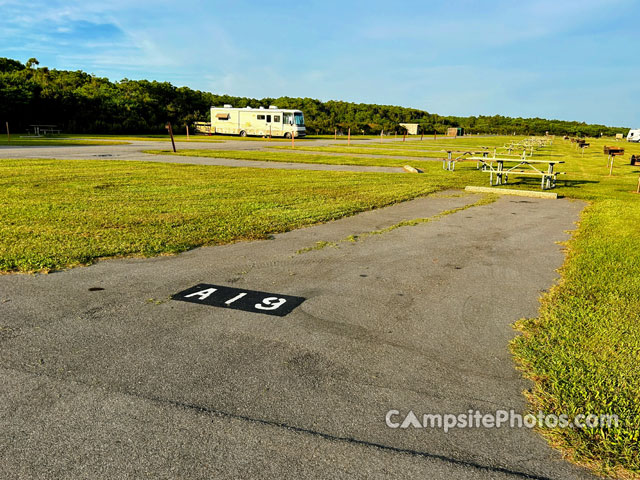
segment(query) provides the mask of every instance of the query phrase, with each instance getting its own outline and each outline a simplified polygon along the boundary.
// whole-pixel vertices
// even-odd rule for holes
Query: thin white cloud
[[[115,0],[98,2],[90,0],[0,0],[3,25],[0,36],[3,54],[24,61],[33,55],[52,68],[80,69],[116,80],[126,77],[166,80],[200,89],[252,97],[289,95],[413,106],[436,112],[457,114],[504,113],[528,115],[577,108],[572,96],[577,92],[594,95],[607,89],[602,71],[611,72],[611,78],[622,78],[618,90],[628,92],[638,73],[637,62],[626,61],[622,52],[638,42],[637,30],[615,31],[617,42],[605,56],[600,45],[611,40],[608,29],[602,34],[600,18],[630,6],[632,0],[535,0],[524,2],[459,0],[455,3],[408,1],[401,10],[382,2],[353,2],[338,6],[336,2],[309,2],[274,11],[271,5],[239,0],[233,3],[218,1]],[[637,118],[628,106],[626,117]],[[522,93],[530,91],[538,96],[532,99]]]

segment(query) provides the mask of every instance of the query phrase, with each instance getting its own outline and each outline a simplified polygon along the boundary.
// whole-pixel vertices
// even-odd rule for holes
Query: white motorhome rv
[[[303,112],[299,110],[285,109],[279,109],[273,105],[266,109],[262,107],[255,109],[250,107],[242,108],[233,108],[230,104],[223,107],[211,107],[211,133],[230,134],[243,136],[252,135],[264,136],[302,137],[306,135],[306,131]]]
[[[627,141],[632,142],[640,142],[640,129],[636,129],[634,130],[630,130],[628,133],[627,137]]]

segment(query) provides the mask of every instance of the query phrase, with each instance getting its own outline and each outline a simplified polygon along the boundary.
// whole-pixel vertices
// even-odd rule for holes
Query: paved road
[[[399,173],[404,172],[402,168],[393,167],[346,165],[336,165],[283,162],[256,161],[221,158],[189,157],[166,155],[154,155],[143,153],[144,150],[164,150],[172,148],[168,141],[157,142],[153,141],[132,141],[127,145],[53,146],[32,146],[0,147],[0,158],[37,158],[76,159],[109,159],[209,165],[261,168],[372,172],[384,172]],[[226,140],[219,142],[194,141],[177,143],[178,149],[196,149],[262,151],[278,152],[269,147],[288,144],[288,142],[240,140]],[[350,156],[367,158],[405,159],[408,163],[417,160],[416,157],[410,157],[378,155],[354,154]],[[299,140],[297,145],[312,146],[324,146],[337,143],[333,140]],[[371,140],[354,140],[353,144],[371,144]],[[298,150],[296,154],[305,155],[318,153]],[[322,153],[328,155],[340,155],[336,153]],[[420,160],[433,160],[426,158],[420,158]]]
[[[536,316],[539,294],[552,285],[564,257],[557,242],[565,239],[583,205],[577,202],[503,198],[493,204],[470,208],[432,222],[399,228],[350,243],[339,240],[416,218],[424,218],[477,200],[473,195],[458,197],[428,197],[325,224],[281,234],[269,240],[198,249],[180,255],[145,259],[118,259],[48,275],[0,275],[0,478],[288,478],[573,479],[591,478],[586,472],[563,461],[536,433],[525,429],[465,429],[447,433],[432,429],[390,429],[385,424],[385,414],[391,409],[424,413],[461,413],[469,410],[526,409],[522,391],[530,386],[515,369],[507,344],[514,334],[510,324],[524,316]],[[306,297],[306,301],[286,317],[278,317],[169,300],[169,296],[201,282]],[[320,241],[337,242],[337,246],[295,253]]]

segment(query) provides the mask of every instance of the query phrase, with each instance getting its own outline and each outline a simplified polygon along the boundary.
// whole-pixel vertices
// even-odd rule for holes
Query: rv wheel
[[[287,132],[286,134],[285,132],[285,138],[290,139],[291,137],[291,133]]]
[[[246,137],[247,133],[246,135],[246,131],[242,130],[243,131],[240,131],[239,135],[242,137]]]

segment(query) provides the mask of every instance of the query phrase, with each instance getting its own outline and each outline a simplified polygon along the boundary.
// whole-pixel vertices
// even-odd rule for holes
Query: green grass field
[[[142,141],[165,141],[170,143],[170,137],[168,133],[166,134],[125,135],[101,135],[93,134],[67,135],[66,138],[79,138],[86,139],[105,140]],[[175,134],[173,139],[177,142],[195,142],[218,143],[228,140],[259,141],[264,141],[265,139],[261,137],[243,137],[227,135],[190,135],[188,139],[186,134],[182,135]],[[272,139],[272,141],[282,141],[285,139]]]
[[[212,135],[197,135],[191,134],[188,139],[186,134],[176,134],[173,139],[177,142],[207,142],[218,143],[226,140],[249,141],[266,141],[273,142],[290,143],[291,139],[286,139],[282,137],[274,137],[268,140],[266,137],[256,136],[241,137],[238,135],[224,135],[220,134]],[[75,135],[65,135],[66,138],[108,139],[116,140],[137,141],[170,141],[169,134],[152,134],[130,135],[109,135],[87,134],[77,134]],[[303,142],[307,140],[329,138],[329,136],[307,136],[309,137],[296,138],[295,142]]]
[[[415,147],[412,149],[406,148],[398,148],[386,147],[376,148],[372,146],[348,146],[329,146],[325,147],[319,146],[297,146],[294,150],[323,153],[337,153],[345,155],[355,154],[380,155],[432,158],[439,158],[447,154],[440,149],[422,149]],[[291,150],[291,147],[284,146],[278,147],[277,146],[273,149],[280,149],[284,151]]]
[[[332,134],[310,134],[303,138],[303,140],[311,139],[310,140],[316,139],[320,139],[327,140],[329,139],[341,142],[342,141],[348,141],[349,139],[347,135],[339,135],[335,136]],[[350,140],[371,140],[379,138],[379,135],[352,135]]]
[[[613,176],[609,177],[602,146],[615,144],[610,140],[590,140],[591,145],[582,156],[567,142],[558,141],[553,153],[564,157],[571,186],[558,188],[558,193],[591,201],[582,216],[578,230],[567,246],[568,256],[562,271],[562,279],[542,300],[539,318],[522,320],[516,327],[523,333],[512,342],[512,350],[525,375],[534,382],[535,387],[529,397],[533,411],[571,415],[585,413],[618,415],[621,423],[618,428],[541,429],[551,444],[562,449],[575,462],[591,467],[601,474],[630,478],[640,475],[640,279],[640,194],[635,194],[640,174],[640,167],[629,166],[629,153],[640,155],[640,145],[621,143],[626,149],[627,155],[615,161]]]
[[[116,137],[105,137],[104,141],[96,141],[85,139],[76,138],[69,136],[32,137],[26,137],[18,135],[12,135],[9,137],[5,134],[0,134],[0,146],[58,146],[56,145],[65,146],[74,145],[78,146],[99,145],[123,145],[128,143]]]
[[[166,134],[128,135],[105,135],[87,134],[85,135],[68,135],[67,138],[89,139],[96,140],[105,140],[134,141],[165,141],[170,143],[170,136]],[[224,138],[201,135],[190,135],[189,139],[187,139],[186,135],[174,135],[174,140],[177,142],[195,141],[202,142],[221,143],[224,139]]]
[[[295,147],[295,150],[322,153],[336,153],[344,155],[351,155],[355,154],[399,156],[422,158],[439,158],[447,156],[446,150],[462,151],[473,150],[480,151],[485,148],[493,152],[493,149],[502,147],[507,144],[521,140],[525,137],[478,137],[448,138],[444,137],[434,140],[430,136],[426,140],[407,139],[406,141],[385,138],[383,142],[377,141],[372,141],[368,143],[359,143],[348,145],[343,143],[326,146],[303,145]],[[272,148],[284,151],[293,150],[289,145],[272,146]]]
[[[535,387],[530,397],[532,410],[573,416],[586,413],[619,415],[620,428],[548,429],[542,430],[554,446],[561,447],[574,461],[594,467],[598,472],[616,475],[624,468],[636,473],[640,472],[639,436],[640,428],[640,243],[640,207],[637,201],[609,199],[595,202],[584,212],[579,230],[569,245],[569,255],[562,272],[562,281],[543,298],[539,318],[523,320],[516,325],[522,333],[512,344],[512,349],[526,376],[534,381]]]
[[[359,157],[346,154],[342,155],[330,155],[319,153],[300,153],[295,150],[269,151],[222,150],[188,149],[181,149],[175,154],[169,150],[146,150],[144,153],[193,157],[226,158],[245,160],[254,160],[276,162],[285,162],[342,165],[378,166],[401,167],[409,163],[420,168],[424,167],[427,162],[420,159],[402,159],[379,157]],[[429,160],[430,165],[434,162]]]
[[[471,162],[458,163],[455,173],[443,170],[440,162],[356,157],[351,146],[335,146],[343,155],[302,154],[284,150],[267,151],[183,151],[179,153],[242,159],[397,166],[409,163],[425,170],[423,175],[263,170],[175,164],[104,161],[0,160],[0,270],[5,272],[50,270],[88,263],[105,256],[171,254],[198,246],[252,239],[394,203],[447,188],[461,188],[467,185],[488,185],[488,176]],[[589,202],[577,230],[566,246],[568,252],[560,282],[543,297],[539,318],[518,321],[519,336],[512,342],[512,351],[523,373],[535,383],[530,397],[531,411],[572,415],[576,413],[617,414],[623,424],[609,429],[540,429],[541,433],[576,462],[587,465],[600,473],[629,477],[640,475],[640,197],[636,192],[640,168],[629,164],[630,153],[640,155],[640,145],[606,139],[590,139],[591,146],[582,154],[570,142],[557,139],[552,147],[541,150],[534,158],[564,160],[557,194]],[[501,145],[513,141],[513,137],[445,140],[459,146]],[[606,144],[626,147],[626,156],[617,158],[610,177],[602,147]],[[508,188],[539,190],[539,179],[511,176]],[[388,150],[429,149],[435,145],[413,141]],[[372,143],[366,152],[382,149]]]
[[[174,135],[175,140],[181,142],[193,141],[214,142],[218,142],[226,140],[253,141],[266,141],[266,137],[256,136],[241,137],[238,135],[225,135],[221,134],[209,135],[197,135],[191,134],[188,141],[186,134]],[[78,135],[64,135],[71,138],[75,137],[97,139],[116,139],[133,141],[137,140],[142,141],[146,141],[169,140],[169,134],[152,134],[130,135],[109,135],[87,134],[82,134]],[[334,135],[309,135],[304,137],[295,139],[296,142],[304,142],[308,140],[327,139],[334,139]],[[360,135],[351,137],[354,140],[368,140],[378,138],[377,136],[367,136]],[[273,137],[268,141],[277,142],[285,142],[290,143],[291,139],[286,139],[282,137]],[[338,136],[335,140],[339,142],[348,140],[346,136]]]
[[[405,200],[436,191],[440,187],[417,176],[393,174],[360,174],[340,172],[319,172],[268,170],[138,162],[51,160],[0,160],[0,270],[6,272],[46,271],[90,263],[97,258],[128,255],[147,256],[184,251],[202,245],[212,245],[247,239],[265,238],[270,234],[332,219]]]

